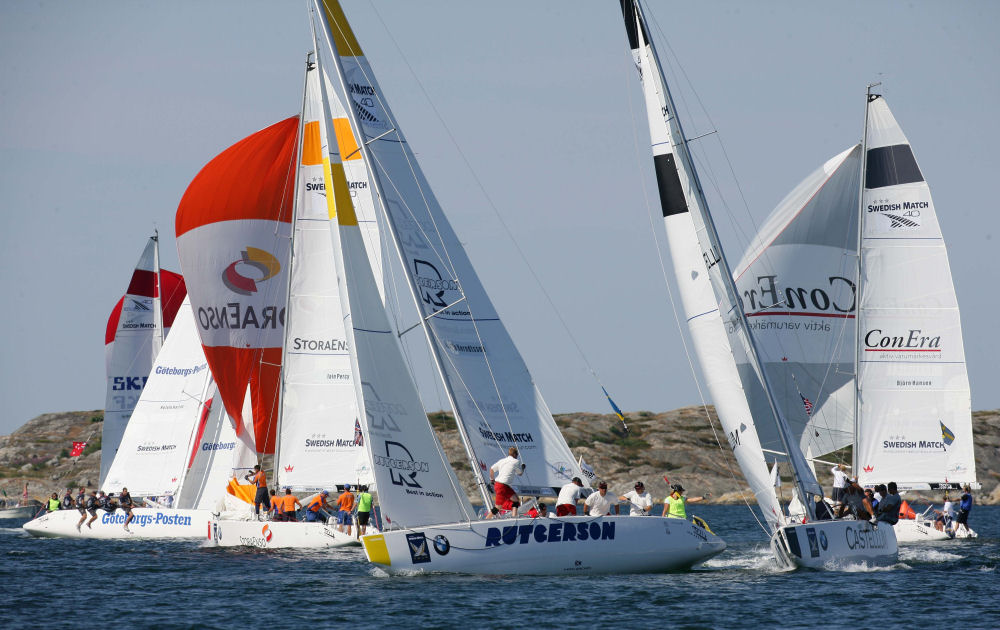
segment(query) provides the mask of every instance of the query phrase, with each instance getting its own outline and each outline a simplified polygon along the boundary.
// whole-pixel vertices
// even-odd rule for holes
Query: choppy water
[[[901,547],[899,564],[878,570],[812,571],[781,572],[775,567],[764,536],[745,507],[707,505],[696,510],[729,545],[727,551],[693,572],[647,576],[478,577],[446,575],[390,577],[369,565],[360,550],[294,552],[206,549],[197,542],[94,541],[32,538],[11,523],[0,522],[0,581],[5,605],[0,608],[0,627],[80,627],[84,626],[185,628],[278,627],[328,627],[344,622],[371,628],[454,628],[581,626],[652,627],[816,627],[918,627],[1000,628],[1000,507],[975,506],[970,519],[981,538],[971,541],[946,541]]]

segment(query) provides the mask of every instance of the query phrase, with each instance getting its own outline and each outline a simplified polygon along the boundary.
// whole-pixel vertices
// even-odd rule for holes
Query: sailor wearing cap
[[[653,502],[651,496],[646,490],[642,481],[637,481],[634,486],[634,490],[626,494],[619,497],[619,501],[629,502],[630,506],[630,516],[648,516],[651,512]]]
[[[615,496],[607,494],[607,482],[601,481],[598,485],[598,491],[590,494],[585,501],[585,509],[587,514],[591,516],[603,516],[609,514],[613,505],[616,515],[618,512],[617,500]]]
[[[316,521],[327,522],[328,516],[325,510],[330,509],[331,506],[327,503],[327,498],[329,494],[328,490],[323,490],[322,492],[313,497],[307,505],[306,518],[307,523]]]

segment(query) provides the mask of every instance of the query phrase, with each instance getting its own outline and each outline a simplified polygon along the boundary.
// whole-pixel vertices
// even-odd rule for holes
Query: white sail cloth
[[[869,103],[867,138],[868,146],[862,205],[862,267],[858,346],[859,429],[857,462],[861,482],[868,484],[895,481],[901,487],[927,487],[929,483],[972,483],[976,479],[971,422],[971,402],[959,311],[946,250],[931,195],[908,142],[882,97]]]

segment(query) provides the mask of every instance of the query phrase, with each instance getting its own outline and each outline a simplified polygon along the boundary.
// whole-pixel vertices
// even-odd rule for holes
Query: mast
[[[781,415],[768,377],[760,359],[760,352],[747,320],[732,274],[731,267],[726,259],[714,221],[708,209],[708,204],[684,134],[668,84],[662,72],[662,68],[658,68],[666,107],[667,120],[681,167],[688,179],[688,184],[692,187],[709,246],[708,251],[702,252],[708,270],[718,264],[722,287],[732,312],[724,314],[729,321],[737,324],[744,337],[748,358],[765,391],[769,407],[780,437],[792,465],[793,473],[804,504],[810,518],[815,519],[814,502],[809,498],[817,493],[819,487],[798,446],[794,441],[789,428]],[[644,26],[646,22],[641,1],[634,0],[636,12]],[[659,59],[653,40],[649,37],[647,42],[655,59]]]
[[[154,234],[152,238],[154,245],[154,262],[155,284],[153,292],[153,308],[154,324],[153,347],[153,354],[154,360],[159,351],[162,347],[164,340],[164,322],[162,308],[162,289],[161,272],[159,256],[159,252],[158,229],[154,229]]]
[[[291,292],[292,276],[295,254],[295,234],[298,211],[301,170],[302,151],[304,124],[304,113],[306,105],[308,81],[308,73],[316,66],[310,59],[314,52],[307,53],[304,73],[302,103],[299,115],[295,164],[295,180],[290,232],[290,239],[286,289],[285,316],[282,345],[282,358],[279,379],[279,392],[276,403],[278,410],[272,473],[276,484],[278,479],[283,401],[285,394],[285,372],[287,364],[286,358],[291,315]]]
[[[317,6],[316,14],[323,24],[323,32],[333,60],[345,99],[345,109],[350,117],[351,125],[358,135],[359,147],[366,162],[377,197],[395,246],[395,250],[405,268],[405,256],[400,238],[391,214],[385,206],[385,197],[383,184],[369,148],[369,142],[364,139],[363,127],[358,117],[357,109],[353,105],[343,66],[334,39],[329,22],[321,9]],[[459,417],[459,408],[455,400],[454,388],[447,375],[437,346],[434,342],[428,320],[433,314],[426,317],[421,315],[422,311],[418,298],[419,292],[411,273],[406,273],[409,289],[436,368],[445,388],[445,392],[455,417],[455,421],[467,455],[470,467],[476,477],[478,487],[486,507],[493,506],[493,499],[478,472],[479,464],[473,452],[469,438]],[[459,283],[459,290],[465,300],[464,292]]]
[[[873,100],[872,88],[881,85],[881,81],[867,85],[861,156],[861,168],[859,180],[858,201],[857,267],[857,289],[856,308],[859,315],[861,310],[861,300],[863,293],[863,250],[862,250],[865,215],[863,210],[865,182],[867,166],[868,121],[870,104]],[[854,437],[852,449],[852,473],[857,476],[860,420],[860,345],[862,332],[859,318],[855,327],[854,354],[855,390]]]

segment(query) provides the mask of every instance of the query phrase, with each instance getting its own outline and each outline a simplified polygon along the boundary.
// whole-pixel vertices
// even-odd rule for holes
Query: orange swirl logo
[[[270,542],[273,537],[273,533],[269,530],[269,525],[265,524],[262,528],[261,532],[266,542]]]
[[[281,266],[278,260],[270,253],[262,249],[247,247],[241,254],[241,259],[234,262],[227,266],[222,275],[223,282],[227,288],[236,293],[247,296],[257,292],[257,285],[277,275],[281,270]],[[250,266],[258,272],[261,277],[255,278],[242,275],[237,268],[242,265]]]

